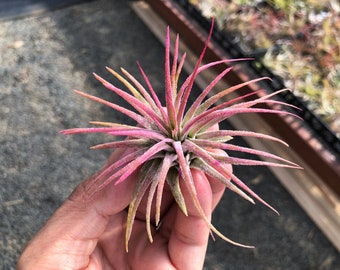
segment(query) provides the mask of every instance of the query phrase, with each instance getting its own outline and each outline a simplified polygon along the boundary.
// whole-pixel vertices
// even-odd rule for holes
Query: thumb
[[[127,215],[118,215],[129,203],[132,193],[135,175],[131,175],[127,180],[116,186],[111,184],[99,191],[89,198],[86,192],[88,185],[93,185],[94,176],[90,177],[79,185],[65,202],[55,212],[40,231],[31,241],[25,249],[18,263],[18,269],[33,269],[32,265],[37,269],[47,269],[52,265],[61,269],[65,269],[67,265],[73,266],[77,265],[77,269],[81,269],[85,266],[90,254],[94,251],[99,238],[103,233],[108,225],[110,216],[117,214],[115,219],[125,219]],[[113,162],[124,154],[122,151],[115,151],[108,162]],[[104,168],[108,165],[107,163]]]

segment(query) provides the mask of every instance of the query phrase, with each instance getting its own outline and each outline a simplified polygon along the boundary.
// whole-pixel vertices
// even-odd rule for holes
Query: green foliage
[[[271,68],[273,72],[283,78],[287,86],[293,89],[294,93],[308,102],[310,108],[324,119],[340,137],[340,74],[340,5],[338,1],[334,0],[327,1],[323,0],[274,0],[262,1],[240,0],[227,1],[215,0],[197,0],[191,2],[201,9],[204,16],[216,18],[221,29],[226,30],[237,40],[245,51],[252,52],[261,49],[267,49],[267,53],[263,59],[265,65]]]

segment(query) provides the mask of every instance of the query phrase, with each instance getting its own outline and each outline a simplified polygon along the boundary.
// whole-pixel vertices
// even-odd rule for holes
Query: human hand
[[[90,177],[78,186],[70,196],[52,216],[46,224],[27,246],[20,257],[17,267],[18,270],[29,269],[186,269],[202,269],[209,237],[209,228],[196,209],[184,184],[181,187],[188,211],[188,216],[184,215],[179,209],[173,199],[170,190],[165,187],[162,204],[161,214],[162,222],[159,228],[153,227],[153,243],[150,243],[145,228],[145,202],[140,205],[129,242],[129,252],[125,252],[125,234],[127,215],[127,209],[133,190],[137,173],[135,173],[118,185],[109,185],[95,194],[91,199],[87,200],[85,191],[95,176]],[[222,196],[225,188],[223,184],[199,171],[192,169],[192,173],[199,201],[206,216],[210,221],[212,212]],[[120,158],[124,154],[124,150],[117,150],[112,155],[107,164]]]

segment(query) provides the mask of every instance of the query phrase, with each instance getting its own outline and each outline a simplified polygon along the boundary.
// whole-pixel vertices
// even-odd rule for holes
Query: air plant
[[[126,69],[121,69],[123,76],[111,69],[107,68],[130,92],[125,91],[113,85],[96,74],[93,75],[108,89],[127,101],[135,110],[129,109],[88,94],[75,90],[77,94],[110,107],[132,119],[136,122],[136,126],[117,123],[101,122],[90,122],[98,127],[68,129],[60,132],[64,134],[95,133],[103,133],[112,136],[115,140],[91,147],[95,149],[124,148],[131,150],[125,156],[111,164],[94,179],[89,188],[94,193],[104,188],[110,184],[119,185],[138,169],[138,177],[128,211],[126,234],[126,251],[129,242],[136,213],[143,197],[147,195],[146,218],[146,228],[149,239],[153,241],[151,230],[150,214],[153,200],[155,200],[155,225],[159,224],[161,219],[160,213],[163,190],[166,183],[170,188],[175,201],[182,212],[188,215],[185,203],[179,183],[184,182],[193,202],[201,216],[211,230],[223,239],[233,244],[246,247],[251,247],[234,242],[219,232],[211,223],[205,215],[197,198],[197,193],[192,177],[191,168],[197,169],[225,184],[228,188],[252,203],[254,198],[273,210],[278,212],[262,199],[226,167],[227,164],[236,165],[265,165],[295,168],[299,166],[278,156],[262,151],[235,145],[231,143],[234,136],[246,136],[275,141],[287,145],[281,140],[272,136],[249,131],[231,130],[211,130],[211,127],[237,114],[256,113],[291,114],[290,112],[267,108],[262,108],[257,105],[267,104],[284,106],[288,104],[271,99],[277,92],[248,101],[242,100],[245,96],[225,101],[218,105],[213,106],[227,95],[236,91],[247,85],[269,78],[256,79],[230,87],[214,95],[208,96],[213,88],[233,67],[228,67],[217,76],[200,94],[196,100],[189,107],[188,100],[198,74],[211,67],[236,60],[223,60],[205,64],[201,64],[212,34],[213,24],[203,50],[192,72],[181,85],[178,85],[179,77],[187,54],[179,55],[179,35],[176,39],[172,63],[170,59],[170,31],[167,27],[165,51],[165,106],[163,106],[142,67],[138,64],[139,69],[147,87],[147,91]],[[218,154],[214,149],[221,149],[248,153],[275,160],[273,162],[234,157]],[[125,140],[116,140],[117,136],[125,136]]]

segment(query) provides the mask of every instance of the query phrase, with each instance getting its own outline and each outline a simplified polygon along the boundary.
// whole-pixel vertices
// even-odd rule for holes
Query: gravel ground
[[[116,68],[122,66],[137,75],[136,60],[140,60],[156,89],[162,90],[163,72],[163,47],[131,10],[128,1],[99,0],[94,2],[75,6],[32,17],[0,22],[0,128],[0,269],[13,269],[23,247],[79,182],[99,169],[108,156],[109,152],[89,150],[88,146],[101,142],[94,136],[75,136],[67,137],[56,134],[62,129],[87,125],[89,120],[126,121],[123,117],[106,108],[76,96],[71,90],[75,88],[87,91],[107,99],[114,99],[91,76],[92,71],[109,77],[104,66]],[[230,193],[226,193],[214,216],[214,224],[225,234],[235,240],[258,246],[254,251],[231,246],[219,239],[210,243],[204,269],[336,269],[340,264],[340,255],[279,183],[267,168],[235,168],[235,173],[282,213],[279,217],[261,205],[253,206]]]

